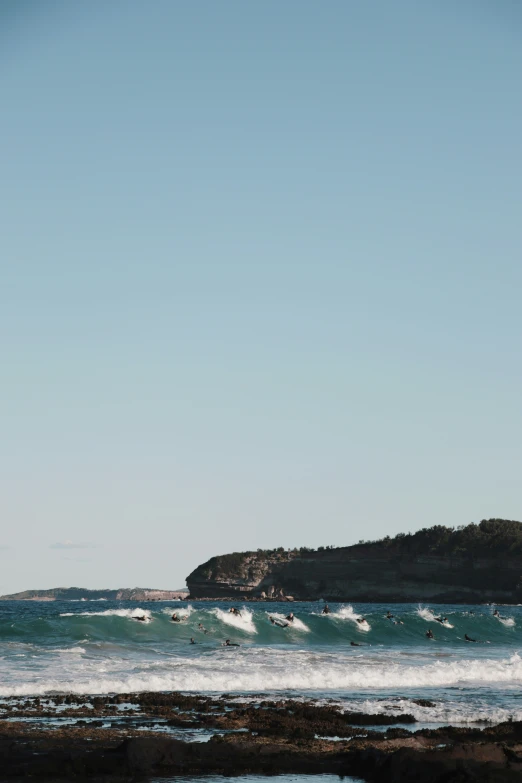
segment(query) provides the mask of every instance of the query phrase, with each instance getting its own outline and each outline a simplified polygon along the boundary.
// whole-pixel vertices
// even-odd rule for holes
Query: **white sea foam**
[[[86,652],[85,648],[79,647],[72,647],[70,648],[56,648],[52,651],[56,653],[69,654],[85,654]]]
[[[256,634],[257,632],[253,619],[253,612],[243,606],[240,610],[240,616],[234,614],[229,611],[225,611],[219,608],[211,610],[211,613],[215,615],[220,621],[237,629],[245,632],[249,634]]]
[[[107,617],[112,616],[117,617],[128,618],[133,620],[137,620],[137,618],[145,617],[145,622],[149,622],[152,620],[151,611],[139,608],[133,609],[110,609],[103,611],[96,612],[62,613],[59,615],[62,617],[92,617]]]
[[[400,688],[432,688],[473,685],[518,685],[522,683],[522,661],[517,653],[507,659],[466,659],[438,661],[423,665],[406,665],[381,658],[341,657],[307,651],[287,651],[246,647],[227,650],[220,648],[213,655],[190,658],[170,658],[157,663],[152,669],[146,670],[139,664],[129,671],[129,661],[114,659],[105,662],[101,671],[99,661],[82,660],[82,667],[73,664],[77,656],[69,656],[71,663],[52,666],[34,673],[24,672],[24,679],[14,682],[1,678],[0,696],[43,694],[55,691],[94,694],[140,691],[249,691],[253,692],[297,690],[309,692],[373,690]]]

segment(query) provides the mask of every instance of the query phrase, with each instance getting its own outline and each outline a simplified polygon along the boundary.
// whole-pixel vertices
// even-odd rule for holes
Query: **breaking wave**
[[[252,611],[244,607],[241,607],[239,615],[217,608],[211,611],[219,621],[236,629],[244,632],[248,634],[257,634],[257,629],[254,623],[254,616]]]
[[[142,620],[143,617],[145,622],[150,622],[152,619],[151,611],[139,608],[135,608],[133,609],[109,609],[104,611],[94,612],[81,612],[75,613],[69,612],[60,614],[60,617],[118,617],[127,618],[133,620]]]
[[[522,660],[517,653],[506,659],[466,659],[432,662],[422,665],[391,662],[384,658],[338,657],[306,651],[261,650],[253,648],[221,648],[208,656],[141,663],[128,672],[128,660],[114,660],[104,673],[100,673],[98,661],[84,657],[81,668],[71,663],[69,672],[65,663],[58,671],[49,665],[46,677],[40,670],[37,677],[27,676],[25,681],[11,684],[3,682],[0,686],[0,696],[6,696],[68,692],[87,694],[100,694],[145,691],[249,692],[292,691],[325,693],[343,691],[422,688],[426,689],[477,684],[522,684]]]

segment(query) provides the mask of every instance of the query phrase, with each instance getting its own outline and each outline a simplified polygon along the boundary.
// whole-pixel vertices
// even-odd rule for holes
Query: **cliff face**
[[[513,546],[504,552],[498,545],[481,540],[480,546],[456,547],[457,552],[437,551],[451,546],[451,535],[443,544],[429,547],[436,552],[411,551],[410,542],[403,537],[387,541],[319,551],[237,553],[214,558],[194,570],[186,580],[192,598],[259,597],[292,597],[297,600],[311,600],[324,599],[334,601],[417,602],[477,603],[488,602],[522,602],[522,558]],[[456,541],[462,539],[461,532],[455,532]]]

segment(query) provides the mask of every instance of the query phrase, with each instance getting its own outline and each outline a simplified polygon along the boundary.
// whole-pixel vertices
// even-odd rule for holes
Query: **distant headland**
[[[29,590],[8,595],[0,596],[0,600],[54,601],[59,600],[113,600],[146,601],[174,600],[188,598],[188,590],[162,590],[143,588],[103,589],[95,590],[75,587],[65,588],[61,587],[47,590]]]
[[[316,550],[304,548],[287,550],[283,548],[226,554],[212,558],[195,569],[187,578],[190,598],[272,600],[312,600],[378,602],[498,603],[522,603],[522,523],[510,520],[490,519],[454,529],[440,525],[371,542],[360,541],[357,545],[345,547],[320,547]]]

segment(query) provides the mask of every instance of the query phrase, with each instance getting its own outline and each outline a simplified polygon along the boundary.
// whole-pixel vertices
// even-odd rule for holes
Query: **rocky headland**
[[[266,551],[234,553],[214,557],[196,568],[186,579],[191,599],[210,598],[353,601],[364,602],[395,602],[480,603],[486,602],[517,603],[522,602],[522,523],[508,520],[491,519],[456,529],[438,526],[373,542],[361,542],[352,546],[286,550],[282,548]]]

